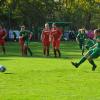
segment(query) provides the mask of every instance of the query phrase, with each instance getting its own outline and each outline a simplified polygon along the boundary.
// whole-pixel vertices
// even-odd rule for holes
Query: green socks
[[[86,57],[82,57],[78,64],[79,65],[83,63],[87,58]]]
[[[89,63],[94,66],[96,66],[93,60],[89,60]]]

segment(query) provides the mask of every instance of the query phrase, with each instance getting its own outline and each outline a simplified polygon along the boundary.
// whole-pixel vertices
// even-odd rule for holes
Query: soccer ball
[[[0,72],[5,72],[6,70],[6,68],[2,65],[0,65]]]

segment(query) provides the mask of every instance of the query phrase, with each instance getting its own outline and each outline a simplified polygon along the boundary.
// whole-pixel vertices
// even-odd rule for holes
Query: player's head
[[[47,23],[45,23],[45,28],[49,28],[49,24]]]
[[[21,27],[21,31],[25,30],[25,25],[22,25]]]
[[[100,36],[100,29],[95,29],[94,32],[95,36]]]
[[[54,23],[52,23],[52,28],[56,28],[56,24]]]
[[[86,33],[85,32],[85,29],[79,29],[78,31],[82,34]]]
[[[84,34],[85,33],[85,29],[84,28],[80,31]]]

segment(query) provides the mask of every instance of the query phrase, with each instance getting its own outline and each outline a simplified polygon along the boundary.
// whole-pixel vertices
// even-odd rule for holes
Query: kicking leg
[[[73,66],[75,66],[77,68],[83,63],[84,63],[89,56],[89,52],[84,56],[82,57],[78,63],[71,62]]]

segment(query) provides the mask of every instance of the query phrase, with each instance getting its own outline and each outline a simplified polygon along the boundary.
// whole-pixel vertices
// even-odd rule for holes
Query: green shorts
[[[96,46],[96,48],[89,50],[89,55],[93,58],[98,58],[100,55],[100,48],[97,48]]]
[[[84,48],[85,43],[83,42],[79,42],[79,46],[81,50]]]

